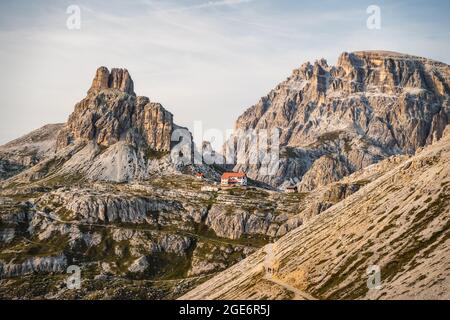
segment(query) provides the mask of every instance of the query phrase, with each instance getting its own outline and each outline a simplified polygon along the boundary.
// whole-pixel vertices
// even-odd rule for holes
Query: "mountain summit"
[[[160,104],[155,102],[144,96],[136,96],[132,78],[126,69],[113,68],[110,72],[106,67],[99,67],[96,72],[90,88],[86,97],[76,104],[73,112],[66,123],[62,127],[58,126],[58,131],[50,135],[54,140],[45,142],[52,145],[46,154],[40,154],[35,166],[16,177],[22,181],[34,180],[45,178],[70,177],[78,179],[84,179],[121,182],[147,178],[152,174],[158,172],[172,172],[177,168],[170,162],[171,138],[173,131],[177,129],[183,130],[190,136],[189,131],[176,125],[173,120],[173,115]],[[15,173],[28,167],[25,166],[13,166],[7,161],[2,167],[15,169]]]
[[[412,154],[418,149],[439,139],[450,119],[450,67],[446,64],[423,58],[386,51],[363,51],[351,53],[344,52],[340,56],[336,66],[330,66],[324,59],[305,63],[256,104],[244,112],[236,121],[235,129],[270,129],[277,128],[281,130],[280,143],[282,148],[281,161],[277,174],[268,176],[261,172],[259,167],[245,165],[248,149],[239,150],[238,157],[242,158],[234,170],[245,170],[251,178],[278,186],[296,182],[302,190],[309,190],[339,179],[348,174],[396,154]]]
[[[89,93],[94,94],[99,91],[106,89],[115,89],[126,93],[131,95],[135,95],[134,91],[134,85],[133,81],[130,76],[127,69],[112,68],[111,72],[105,67],[103,66],[97,69],[95,77],[93,80]]]
[[[158,151],[170,151],[171,134],[175,126],[173,122],[173,115],[163,108],[161,104],[152,102],[146,97],[136,96],[133,90],[133,82],[127,70],[114,68],[109,72],[107,68],[101,67],[97,70],[87,97],[77,104],[66,125],[59,135],[57,145],[58,150],[64,148],[73,143],[84,141],[92,141],[101,146],[108,147],[120,142],[126,142],[136,147],[146,148]]]

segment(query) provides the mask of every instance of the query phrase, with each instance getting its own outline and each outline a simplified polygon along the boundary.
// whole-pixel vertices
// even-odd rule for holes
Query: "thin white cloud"
[[[192,7],[195,8],[204,8],[209,7],[228,6],[236,5],[253,2],[255,0],[222,0],[220,1],[211,1],[201,4]]]
[[[234,7],[239,5],[251,3],[257,0],[221,0],[219,1],[210,1],[198,4],[187,6],[179,6],[177,5],[172,8],[163,9],[163,11],[170,12],[176,12],[191,11],[201,9],[215,8],[224,7]],[[161,9],[161,6],[151,1],[145,1],[145,3],[153,8],[157,8]]]
[[[231,7],[254,2],[257,0],[226,0],[210,1],[198,4],[188,5],[188,6],[170,3],[163,3],[151,0],[139,0],[144,4],[151,8],[151,10],[156,10],[160,12],[160,13],[165,12],[165,13],[178,12],[190,11],[198,9],[204,9],[218,7],[227,7],[225,6]]]

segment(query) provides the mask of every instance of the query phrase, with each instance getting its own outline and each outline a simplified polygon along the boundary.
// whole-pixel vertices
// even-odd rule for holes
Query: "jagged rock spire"
[[[59,150],[79,140],[88,141],[93,141],[97,144],[108,147],[120,141],[124,141],[135,147],[152,149],[166,152],[170,150],[171,142],[171,136],[174,126],[172,114],[163,108],[161,104],[152,102],[146,97],[141,96],[137,97],[133,90],[133,80],[126,69],[113,68],[110,72],[106,67],[101,67],[97,70],[87,97],[77,104],[67,123],[58,136],[56,149]],[[121,96],[121,91],[129,95],[125,100]],[[109,94],[103,94],[102,90],[109,90]]]
[[[92,82],[91,88],[89,89],[88,94],[93,94],[105,89],[115,89],[127,93],[131,95],[135,95],[134,90],[134,84],[129,73],[127,69],[114,68],[110,71],[105,67],[103,66],[97,69],[96,74]]]

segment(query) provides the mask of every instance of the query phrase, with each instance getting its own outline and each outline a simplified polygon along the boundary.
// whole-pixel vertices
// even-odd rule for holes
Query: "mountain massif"
[[[341,53],[336,66],[329,66],[323,58],[312,64],[308,62],[293,71],[292,75],[240,116],[234,128],[243,130],[280,129],[281,163],[276,174],[268,175],[256,165],[248,165],[248,150],[244,148],[238,150],[238,163],[235,170],[245,170],[251,178],[269,183],[274,186],[297,184],[302,190],[309,191],[326,184],[388,157],[398,154],[412,154],[418,149],[439,139],[450,119],[450,70],[448,65],[427,59],[392,52],[376,51]]]
[[[278,169],[270,175],[259,165],[248,162],[251,152],[247,144],[235,151],[237,162],[232,166],[234,171],[244,171],[250,179],[247,187],[219,188],[220,175],[229,167],[175,161],[179,155],[192,157],[195,152],[190,132],[174,123],[174,116],[161,105],[135,93],[133,80],[126,69],[98,68],[85,98],[78,102],[66,123],[45,126],[0,148],[0,298],[93,299],[129,298],[134,299],[216,298],[331,299],[449,298],[449,171],[450,69],[446,64],[408,55],[381,51],[342,53],[335,67],[322,60],[304,64],[288,78],[237,119],[233,144],[239,130],[280,130]],[[375,291],[366,286],[366,269],[374,264],[381,269],[382,288]],[[67,268],[72,265],[82,268],[81,289],[66,288]],[[188,150],[180,150],[175,147],[178,141],[187,142]],[[298,192],[284,192],[285,187],[298,186]],[[201,149],[212,149],[206,141]]]

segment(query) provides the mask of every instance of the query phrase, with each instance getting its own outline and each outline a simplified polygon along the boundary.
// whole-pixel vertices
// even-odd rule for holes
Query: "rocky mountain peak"
[[[110,72],[106,67],[100,67],[97,72],[87,96],[75,105],[74,111],[58,135],[56,142],[56,157],[64,155],[65,162],[63,169],[66,175],[75,172],[87,173],[92,180],[125,181],[148,177],[153,170],[170,170],[170,153],[172,146],[172,133],[179,128],[173,121],[173,115],[160,104],[155,102],[144,96],[136,96],[133,90],[133,82],[130,75],[126,69],[113,68]],[[162,162],[165,167],[161,167]]]
[[[129,73],[127,69],[116,68],[112,68],[110,73],[107,67],[102,66],[97,69],[94,79],[93,79],[91,87],[88,92],[89,94],[93,94],[97,93],[102,90],[109,89],[117,90],[131,95],[135,95],[134,90],[134,84]]]
[[[171,174],[188,164],[189,156],[192,156],[192,137],[188,129],[179,126],[174,123],[173,115],[159,103],[150,101],[148,97],[136,95],[133,90],[133,81],[127,69],[99,67],[96,71],[91,87],[86,97],[76,104],[72,113],[65,124],[42,129],[33,133],[30,137],[25,137],[6,150],[0,150],[0,178],[15,175],[17,179],[28,181],[52,177],[57,179],[68,176],[93,181],[108,181],[123,182],[146,179],[155,174]],[[186,162],[177,161],[176,155],[183,156]],[[180,143],[186,148],[177,152],[174,147],[180,147]],[[25,153],[30,160],[18,162],[16,158],[25,159]],[[21,175],[16,173],[24,171]],[[175,156],[170,155],[174,151]]]
[[[105,67],[98,68],[87,97],[77,104],[66,125],[59,135],[57,144],[58,150],[78,141],[92,141],[101,146],[108,147],[122,141],[135,147],[142,147],[149,148],[159,151],[170,151],[170,140],[173,127],[173,115],[163,108],[162,104],[150,102],[149,98],[142,96],[136,96],[133,90],[133,82],[130,75],[126,69],[114,68],[110,71]]]
[[[315,181],[314,185],[305,185],[305,180],[302,187],[311,188],[330,181],[341,174],[333,171],[335,168],[341,168],[340,171],[349,173],[358,170],[394,154],[413,154],[418,149],[439,139],[450,120],[450,67],[447,64],[419,57],[389,51],[359,51],[350,53],[345,52],[340,55],[335,66],[329,65],[323,58],[312,63],[308,62],[293,71],[291,75],[278,85],[257,103],[246,111],[238,119],[235,126],[238,129],[281,129],[280,143],[281,149],[287,148],[283,153],[290,156],[283,157],[279,173],[273,176],[262,176],[258,168],[247,168],[244,164],[234,169],[245,170],[251,178],[278,186],[292,179],[301,180],[308,177],[324,177],[322,182]],[[324,155],[333,155],[334,162],[322,162]],[[314,165],[312,163],[322,158],[321,162],[333,164],[332,166]],[[245,157],[247,150],[237,151]],[[317,170],[328,170],[329,172],[317,172]]]
[[[420,57],[388,51],[358,51],[351,53],[345,52],[341,54],[338,60],[336,71],[332,76],[356,83],[353,92],[374,91],[391,94],[397,94],[410,91],[413,89],[433,92],[442,96],[448,94],[449,90],[449,69],[447,64]]]

